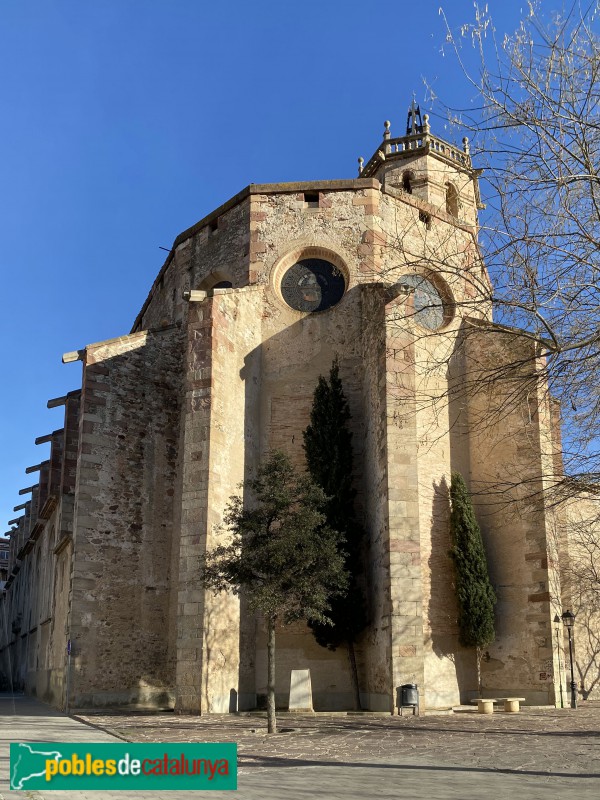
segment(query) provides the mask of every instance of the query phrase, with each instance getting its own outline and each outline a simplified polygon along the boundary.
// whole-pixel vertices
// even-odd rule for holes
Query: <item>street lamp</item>
[[[563,686],[562,681],[562,673],[561,666],[562,656],[560,642],[560,628],[561,618],[556,614],[553,621],[556,626],[556,633],[558,657],[559,684],[560,690],[560,700],[561,708],[564,708]]]
[[[576,682],[575,681],[573,657],[572,636],[572,631],[575,619],[575,616],[569,609],[562,614],[562,620],[568,632],[571,675],[571,708],[577,708]]]

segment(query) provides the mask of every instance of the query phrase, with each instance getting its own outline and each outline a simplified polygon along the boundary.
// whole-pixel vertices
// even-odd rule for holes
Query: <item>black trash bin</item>
[[[413,708],[413,714],[417,714],[419,707],[419,693],[417,684],[405,684],[399,687],[398,696],[398,706],[401,715],[404,707]]]

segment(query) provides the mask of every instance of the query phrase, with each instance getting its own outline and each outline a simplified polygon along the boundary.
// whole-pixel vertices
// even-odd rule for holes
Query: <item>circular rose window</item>
[[[414,309],[412,318],[420,325],[431,330],[436,330],[444,325],[445,317],[445,311],[442,298],[438,290],[431,282],[421,275],[410,274],[402,276],[396,284],[408,286],[413,290],[411,294]]]
[[[338,303],[344,295],[346,286],[343,274],[335,265],[326,260],[314,258],[306,258],[295,263],[284,273],[281,283],[281,294],[286,303],[293,309],[304,312],[324,311]]]

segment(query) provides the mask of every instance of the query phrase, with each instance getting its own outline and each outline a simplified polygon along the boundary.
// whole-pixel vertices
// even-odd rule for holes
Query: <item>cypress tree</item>
[[[494,612],[496,598],[489,576],[486,556],[481,533],[464,479],[459,473],[452,473],[450,489],[452,547],[450,553],[455,565],[455,583],[459,609],[459,640],[464,646],[476,648],[478,690],[481,695],[481,660],[483,649],[495,639]]]
[[[351,417],[339,374],[339,365],[336,357],[330,369],[329,382],[320,375],[314,394],[309,426],[304,432],[304,447],[309,474],[314,482],[322,488],[329,499],[324,509],[328,526],[342,534],[339,541],[340,552],[344,552],[345,566],[349,574],[349,586],[346,594],[332,598],[329,615],[334,625],[324,625],[316,621],[308,621],[318,645],[334,650],[343,645],[347,648],[352,678],[355,709],[361,709],[358,674],[354,645],[357,637],[367,624],[366,602],[360,580],[362,569],[362,545],[364,530],[355,517],[354,507],[352,435],[347,425]]]

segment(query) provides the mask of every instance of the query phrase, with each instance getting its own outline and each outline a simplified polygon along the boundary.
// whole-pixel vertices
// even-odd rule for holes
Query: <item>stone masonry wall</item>
[[[554,703],[557,697],[557,677],[555,673],[552,621],[559,589],[553,558],[552,521],[544,492],[546,476],[551,475],[552,447],[548,420],[540,392],[543,387],[543,378],[533,344],[513,333],[489,335],[485,328],[466,328],[465,342],[466,368],[463,400],[466,408],[470,456],[470,488],[486,546],[491,577],[499,600],[496,609],[496,642],[489,647],[490,658],[483,663],[483,684],[489,695],[519,691],[527,697],[528,702]]]
[[[420,273],[432,281],[446,302],[444,326],[438,333],[419,326],[412,297],[399,295],[387,308],[387,405],[392,602],[395,606],[394,688],[405,682],[419,681],[422,706],[447,707],[460,702],[462,692],[472,681],[473,671],[468,652],[458,644],[457,611],[453,585],[453,565],[447,554],[450,546],[448,490],[452,468],[464,458],[465,447],[455,435],[450,404],[448,365],[451,361],[462,316],[468,314],[485,318],[490,313],[489,306],[480,299],[490,286],[488,276],[478,257],[473,223],[476,218],[473,189],[464,176],[441,162],[424,158],[419,165],[422,190],[409,195],[396,185],[393,171],[386,174],[377,216],[373,220],[374,233],[372,249],[373,271],[385,285],[391,286],[405,274]],[[459,220],[445,212],[445,195],[433,197],[433,189],[451,179],[459,191],[462,212]]]
[[[328,376],[334,356],[339,356],[341,375],[351,411],[356,470],[357,508],[359,515],[369,501],[362,469],[364,445],[365,408],[362,330],[366,318],[358,285],[372,273],[372,245],[367,235],[379,196],[375,181],[363,181],[355,187],[350,181],[336,188],[318,187],[316,204],[308,202],[303,191],[257,195],[252,196],[250,278],[267,285],[264,297],[260,381],[260,456],[272,449],[282,449],[301,470],[305,466],[302,432],[308,424],[313,395],[319,375]],[[307,625],[297,624],[278,632],[278,704],[286,705],[291,669],[311,669],[314,704],[317,709],[349,708],[351,701],[351,684],[347,653],[344,648],[331,652],[317,646]],[[286,268],[303,256],[330,259],[346,274],[349,290],[338,306],[322,314],[305,315],[289,308],[279,294],[279,281]],[[257,630],[256,689],[259,695],[266,692],[266,632],[260,623]],[[368,672],[361,638],[357,651],[364,699],[368,702]]]
[[[272,292],[266,293],[262,331],[260,383],[260,452],[263,457],[270,450],[281,450],[288,454],[297,468],[304,471],[303,431],[309,424],[314,392],[320,375],[328,377],[334,358],[339,356],[340,374],[352,415],[351,426],[356,464],[356,480],[359,491],[357,506],[364,502],[364,493],[361,479],[364,435],[364,413],[361,326],[364,315],[361,290],[357,287],[349,291],[339,305],[323,314],[302,315],[284,306]],[[277,631],[277,669],[278,703],[284,706],[288,701],[291,669],[311,669],[314,706],[317,710],[349,708],[352,702],[351,676],[346,648],[342,647],[333,653],[317,645],[311,632],[305,624],[299,623]],[[256,690],[261,695],[266,693],[266,629],[260,624],[257,637]],[[363,649],[360,641],[357,648],[360,669],[364,680]]]
[[[181,331],[177,326],[153,332],[149,331],[90,346],[86,350],[82,393],[80,450],[78,459],[70,629],[73,648],[71,676],[71,707],[81,707],[129,704],[167,705],[172,702],[175,678],[175,652],[169,652],[170,559],[173,529],[173,498],[178,455],[179,405],[181,374]]]
[[[412,187],[412,196],[426,201],[444,214],[446,214],[446,186],[451,183],[457,193],[457,206],[455,219],[470,226],[476,225],[477,219],[477,212],[474,185],[471,175],[449,163],[445,159],[429,154],[406,159],[388,161],[381,170],[379,176],[386,191],[403,188],[403,174],[408,173]]]
[[[570,609],[576,616],[573,632],[575,656],[575,679],[580,699],[600,699],[600,586],[598,582],[598,571],[600,567],[600,502],[597,495],[573,484],[570,488],[571,496],[561,504],[563,529],[567,536],[568,554],[562,553],[561,564],[561,586],[563,590],[563,603],[561,611]],[[561,676],[567,704],[569,695],[570,671],[567,633],[560,624],[555,632],[558,637],[561,665]]]
[[[239,599],[227,593],[216,595],[202,588],[199,580],[201,554],[227,539],[227,532],[221,529],[225,509],[230,496],[239,491],[238,484],[254,473],[258,432],[255,413],[258,387],[257,372],[260,356],[262,290],[258,286],[239,290],[217,290],[214,296],[189,306],[184,424],[183,476],[178,617],[177,709],[181,711],[211,713],[255,707],[255,691],[252,673],[254,660],[252,619],[245,619],[240,632]]]
[[[235,288],[247,285],[250,250],[250,197],[224,210],[222,214],[211,215],[204,224],[201,223],[178,239],[172,256],[170,255],[154,283],[143,311],[136,322],[133,330],[141,330],[183,320],[186,313],[186,305],[183,296],[184,291],[211,288],[214,283],[226,280],[231,281]]]

